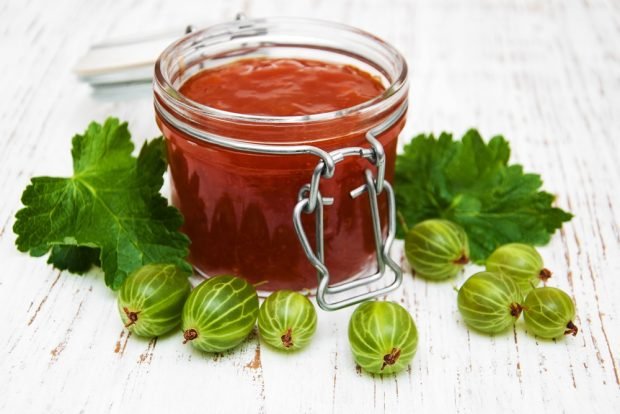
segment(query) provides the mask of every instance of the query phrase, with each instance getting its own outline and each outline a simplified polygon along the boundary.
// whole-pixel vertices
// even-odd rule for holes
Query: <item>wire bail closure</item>
[[[389,182],[385,181],[385,150],[376,137],[393,126],[406,110],[406,102],[383,123],[367,132],[366,137],[372,148],[350,147],[336,150],[328,153],[332,161],[333,168],[323,160],[319,161],[314,170],[310,183],[303,186],[299,191],[298,200],[293,213],[293,221],[296,232],[306,256],[317,271],[318,285],[316,296],[318,305],[324,310],[333,311],[385,294],[399,287],[402,282],[402,269],[390,256],[390,250],[394,240],[396,231],[396,213],[394,192]],[[332,178],[336,164],[350,156],[359,156],[366,159],[378,169],[376,179],[370,169],[364,169],[365,183],[349,192],[351,198],[356,198],[367,192],[369,200],[378,268],[375,273],[330,287],[330,272],[325,264],[324,245],[324,206],[333,204],[333,198],[321,196],[319,186],[321,178]],[[330,295],[348,291],[378,281],[385,273],[387,266],[395,273],[394,281],[383,287],[333,302],[327,299]],[[302,214],[311,214],[315,213],[315,229],[316,251],[313,250],[302,224]],[[387,236],[383,240],[378,198],[383,192],[386,196],[388,207],[387,225],[388,229]]]
[[[310,197],[304,194],[310,194],[310,185],[302,186],[298,203],[294,209],[293,218],[294,226],[303,249],[308,259],[317,271],[318,285],[316,296],[318,305],[325,310],[332,311],[356,304],[365,300],[385,294],[397,288],[402,283],[402,271],[400,267],[389,255],[396,231],[395,208],[394,194],[391,185],[385,180],[383,184],[383,189],[386,195],[388,203],[388,233],[386,239],[382,239],[381,219],[379,214],[377,186],[378,181],[374,179],[372,172],[366,168],[365,174],[366,183],[350,192],[351,197],[355,198],[368,191],[378,268],[377,272],[368,276],[361,277],[354,280],[333,286],[329,286],[330,278],[330,273],[324,262],[324,205],[332,205],[333,199],[324,197],[318,192],[314,210],[309,209],[311,204]],[[333,294],[343,292],[378,281],[385,273],[386,265],[396,274],[393,283],[379,289],[363,293],[335,302],[328,301],[327,296]],[[302,225],[302,213],[309,214],[314,213],[316,218],[315,226],[316,252],[312,248]]]

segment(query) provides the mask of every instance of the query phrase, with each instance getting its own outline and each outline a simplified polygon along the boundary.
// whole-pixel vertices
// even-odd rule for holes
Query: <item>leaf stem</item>
[[[405,233],[407,233],[409,232],[409,228],[403,214],[402,214],[400,210],[397,210],[397,215],[399,222]]]

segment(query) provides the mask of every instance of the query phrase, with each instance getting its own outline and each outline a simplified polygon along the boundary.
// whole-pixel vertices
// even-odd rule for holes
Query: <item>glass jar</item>
[[[328,285],[375,272],[378,264],[383,265],[378,238],[388,237],[389,195],[376,197],[380,223],[373,225],[371,195],[359,195],[368,183],[367,169],[377,184],[384,172],[387,182],[393,177],[397,138],[404,125],[408,91],[407,66],[403,57],[390,45],[366,32],[344,25],[316,20],[285,18],[268,18],[224,23],[191,33],[168,47],[156,63],[154,85],[156,120],[167,142],[171,182],[172,201],[186,219],[182,229],[191,239],[190,260],[198,273],[207,276],[225,273],[240,275],[263,290],[316,288],[319,281],[310,249],[328,271]],[[303,116],[260,116],[229,112],[199,104],[178,93],[181,85],[197,72],[239,59],[258,57],[281,57],[311,59],[353,65],[380,79],[386,89],[382,95],[356,106],[337,111]],[[301,200],[313,198],[314,202],[307,203],[297,213],[300,230],[296,230],[292,212]],[[377,130],[375,147],[367,134],[373,128]],[[306,234],[308,249],[301,244],[299,231]],[[314,173],[317,192],[308,191]],[[317,227],[319,208],[323,214],[322,227]],[[362,189],[355,198],[350,195],[355,188]],[[322,231],[323,243],[314,239]],[[343,155],[342,148],[354,148]]]

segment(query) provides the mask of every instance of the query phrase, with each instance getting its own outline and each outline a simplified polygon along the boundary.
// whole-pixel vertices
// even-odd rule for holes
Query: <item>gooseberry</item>
[[[399,372],[406,368],[415,355],[418,339],[417,329],[412,317],[407,310],[397,303],[380,301],[370,301],[362,304],[356,308],[351,317],[348,330],[348,336],[355,362],[367,372],[375,374],[386,374]]]
[[[258,327],[261,338],[268,344],[280,350],[293,351],[305,347],[310,341],[317,328],[317,315],[314,306],[306,296],[296,292],[286,290],[282,290],[273,293],[264,301],[259,310],[258,321]]]
[[[459,310],[465,323],[472,329],[489,334],[499,333],[505,330],[519,318],[522,310],[522,296],[516,283],[508,277],[488,272],[479,272],[468,278],[458,291],[457,301]]]
[[[525,294],[538,285],[541,281],[546,282],[551,276],[551,272],[544,267],[542,258],[536,249],[529,245],[518,243],[511,243],[499,247],[490,255],[486,262],[486,270],[495,273],[510,277],[515,281],[523,293]]]
[[[527,296],[523,305],[525,323],[527,328],[536,335],[542,338],[549,339],[571,334],[575,337],[578,332],[578,328],[573,322],[575,315],[575,309],[574,304],[570,296],[563,291],[559,289],[551,287],[534,288]]]
[[[407,234],[405,238],[405,253],[408,261],[416,274],[426,279],[439,280],[455,276],[469,260],[469,247],[466,233],[460,226],[447,220],[437,219],[431,219],[416,224]]]
[[[123,322],[128,330],[138,336],[151,337],[162,335],[173,329],[180,324],[183,305],[191,290],[191,286],[188,280],[187,275],[174,265],[170,264],[149,264],[140,268],[128,277],[120,287],[117,304]]]
[[[231,275],[222,275],[206,279],[192,291],[183,307],[182,324],[184,343],[190,342],[196,348],[206,352],[221,352],[233,348],[242,342],[249,334],[255,325],[258,313],[258,298],[255,288],[245,280]]]

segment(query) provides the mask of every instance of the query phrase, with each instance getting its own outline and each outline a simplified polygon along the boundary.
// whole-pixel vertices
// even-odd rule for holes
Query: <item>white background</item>
[[[291,0],[201,1],[2,1],[0,9],[0,411],[8,413],[137,412],[230,412],[235,413],[396,412],[613,412],[620,402],[620,248],[619,148],[620,114],[620,4],[616,1],[430,1],[384,0],[295,2]],[[399,376],[374,377],[356,371],[345,333],[351,309],[333,313],[319,312],[319,328],[311,347],[297,355],[281,355],[261,345],[254,334],[236,350],[220,355],[203,355],[182,344],[178,334],[148,341],[126,336],[115,308],[115,298],[96,271],[82,278],[52,269],[44,261],[16,252],[12,230],[21,192],[32,176],[70,174],[70,138],[90,122],[114,115],[128,121],[136,143],[157,135],[149,93],[118,100],[96,95],[73,76],[70,69],[91,44],[110,36],[228,20],[239,10],[251,16],[292,15],[331,19],[364,28],[391,42],[406,56],[411,68],[411,106],[403,142],[418,132],[449,130],[458,134],[477,126],[485,136],[503,132],[513,146],[513,160],[544,176],[546,189],[558,195],[558,205],[577,215],[541,252],[554,274],[551,284],[566,290],[577,303],[580,335],[556,341],[538,341],[519,323],[513,332],[490,338],[467,331],[460,319],[452,286],[462,284],[464,274],[451,283],[432,284],[406,275],[403,287],[390,297],[407,307],[417,322],[420,337],[418,353],[410,368]],[[401,244],[396,245],[393,255],[400,258]]]

